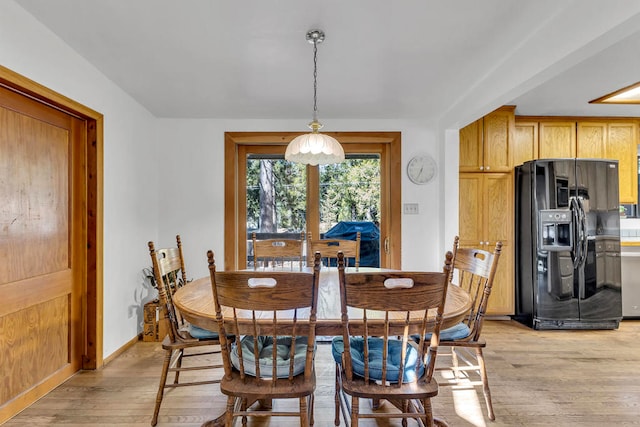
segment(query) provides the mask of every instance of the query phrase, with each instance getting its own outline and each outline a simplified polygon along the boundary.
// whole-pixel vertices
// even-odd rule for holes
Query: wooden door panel
[[[577,126],[577,157],[582,158],[598,158],[596,159],[606,158],[607,134],[607,123],[587,122],[579,122]]]
[[[459,179],[459,195],[460,199],[459,204],[459,233],[461,245],[474,247],[478,247],[484,239],[482,217],[483,219],[483,202],[482,198],[483,184],[483,174],[467,173],[461,173]]]
[[[510,145],[510,150],[512,157],[512,165],[517,166],[522,164],[527,161],[537,159],[538,157],[538,122],[518,122],[515,126],[514,139]]]
[[[499,110],[486,115],[483,119],[483,130],[484,172],[507,172],[511,170],[510,161],[509,143],[510,137],[510,124],[513,120],[513,110]]]
[[[3,351],[0,361],[0,376],[3,380],[0,396],[0,422],[20,408],[23,402],[32,401],[62,382],[79,369],[82,361],[82,326],[81,307],[85,260],[81,242],[85,239],[83,209],[85,182],[77,174],[84,169],[84,140],[77,135],[83,126],[82,121],[56,109],[0,87],[0,201],[0,302],[0,345]]]
[[[460,147],[459,162],[459,170],[463,172],[481,172],[483,165],[483,128],[483,120],[480,119],[459,130],[459,143]]]
[[[512,181],[513,179],[512,174],[504,173],[498,173],[496,174],[485,174],[484,187],[483,195],[484,199],[483,208],[484,206],[484,240],[493,245],[498,241],[507,242],[511,240],[513,225],[512,221],[513,213],[512,202],[514,198]]]
[[[539,127],[539,146],[538,151],[540,159],[549,158],[574,158],[576,155],[576,122],[540,122]]]
[[[620,203],[628,203],[633,204],[637,203],[637,137],[636,133],[637,125],[634,123],[610,123],[608,129],[608,141],[606,158],[611,159],[619,160],[619,195]]]

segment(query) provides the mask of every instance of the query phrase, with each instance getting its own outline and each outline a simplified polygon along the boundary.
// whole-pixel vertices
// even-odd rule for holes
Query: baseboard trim
[[[103,367],[105,366],[122,354],[127,350],[135,345],[138,341],[142,339],[142,334],[139,334],[126,343],[121,347],[104,359]]]

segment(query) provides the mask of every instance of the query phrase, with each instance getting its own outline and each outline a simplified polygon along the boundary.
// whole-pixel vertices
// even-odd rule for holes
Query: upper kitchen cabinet
[[[538,158],[576,158],[576,121],[567,122],[553,121],[549,122],[545,121],[540,121],[539,127]]]
[[[459,167],[461,172],[509,172],[511,168],[509,143],[512,138],[512,132],[514,124],[514,116],[515,106],[506,106],[498,109],[460,130],[460,160]]]
[[[638,197],[637,144],[637,134],[638,124],[633,122],[612,122],[608,124],[608,135],[606,151],[606,158],[618,160],[619,164],[619,195],[621,204],[633,204],[637,203]]]
[[[510,144],[510,150],[512,158],[512,164],[514,167],[522,164],[527,161],[537,159],[538,157],[538,122],[516,122],[515,124],[514,137]]]

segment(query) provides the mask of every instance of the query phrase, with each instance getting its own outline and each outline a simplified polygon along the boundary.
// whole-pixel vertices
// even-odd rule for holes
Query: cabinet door
[[[509,148],[510,130],[513,126],[514,114],[512,109],[499,109],[487,115],[483,118],[483,130],[484,172],[509,172],[511,169],[510,165]]]
[[[619,193],[620,203],[637,204],[637,198],[638,175],[637,156],[637,123],[624,123],[609,123],[608,128],[608,140],[606,158],[618,160],[619,164]]]
[[[576,122],[540,122],[539,127],[539,142],[538,153],[540,159],[549,158],[572,158],[576,157]]]
[[[577,157],[582,158],[589,158],[602,159],[606,158],[606,152],[608,132],[606,123],[590,122],[579,122],[577,125],[577,141],[576,146]]]
[[[483,174],[471,173],[461,173],[459,176],[459,234],[462,245],[479,248],[484,242],[483,227],[484,223],[483,212]]]
[[[482,240],[489,245],[495,245],[496,241],[509,242],[512,238],[514,216],[513,207],[513,200],[514,200],[512,179],[513,175],[510,173],[491,173],[489,174],[483,174],[483,227],[484,231]]]
[[[459,170],[462,172],[480,172],[483,168],[483,157],[484,157],[482,140],[483,136],[483,120],[479,119],[465,127],[461,129],[459,133],[460,142]]]
[[[460,173],[459,233],[461,246],[492,250],[498,240],[503,242],[503,247],[488,308],[488,314],[497,315],[509,315],[514,313],[514,283],[513,278],[514,258],[512,241],[513,229],[513,173]]]
[[[537,159],[538,157],[538,122],[516,122],[515,125],[514,137],[512,141],[510,141],[510,151],[512,158],[512,166],[517,166],[522,164],[527,161]]]
[[[512,240],[514,215],[513,210],[513,175],[508,173],[484,174],[484,228],[485,244],[482,249],[493,250],[497,241],[501,241],[503,245],[494,283],[487,310],[487,314],[498,315],[514,314],[514,260]]]
[[[514,263],[514,256],[513,245],[508,242],[503,242],[503,244],[494,281],[487,308],[487,315],[511,315],[515,313],[515,304]],[[495,244],[487,246],[488,250],[493,250]]]

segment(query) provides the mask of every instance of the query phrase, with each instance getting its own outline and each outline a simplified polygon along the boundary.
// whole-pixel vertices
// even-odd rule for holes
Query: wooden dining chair
[[[158,297],[164,318],[168,321],[167,335],[162,342],[162,347],[165,351],[165,355],[151,425],[156,426],[159,412],[165,389],[187,386],[209,384],[221,382],[216,378],[205,379],[194,381],[180,382],[180,372],[187,371],[218,369],[222,368],[222,364],[214,364],[210,362],[211,355],[220,353],[220,343],[217,333],[193,326],[184,321],[179,312],[173,304],[172,299],[174,292],[182,286],[188,286],[182,253],[182,243],[179,235],[176,235],[177,247],[157,249],[152,241],[148,243],[153,269],[154,279],[158,292]],[[169,372],[174,372],[173,382],[166,383]],[[188,366],[183,366],[183,360],[189,359]]]
[[[441,381],[441,385],[482,385],[489,419],[495,420],[483,351],[486,346],[486,341],[481,336],[482,327],[503,243],[497,242],[493,252],[472,248],[461,248],[459,244],[459,237],[455,236],[453,250],[454,257],[451,281],[451,285],[460,286],[470,294],[472,303],[470,311],[463,322],[450,328],[442,330],[440,336],[440,346],[451,349],[448,353],[441,352],[440,356],[450,356],[451,363],[445,367],[439,367],[438,370],[452,371],[453,378],[447,378],[447,381]]]
[[[239,415],[246,426],[246,417],[283,416],[298,416],[301,426],[313,426],[313,406],[316,381],[314,365],[316,316],[318,296],[320,261],[317,256],[312,273],[272,271],[239,271],[217,272],[213,252],[208,251],[208,260],[216,317],[219,326],[225,374],[220,384],[220,391],[227,396],[227,403],[225,425],[230,427]],[[299,399],[299,411],[276,411],[267,403],[268,410],[256,404],[252,409],[255,402],[290,398]],[[260,319],[273,319],[267,326]],[[228,337],[235,337],[235,343],[230,342]]]
[[[335,426],[340,425],[340,413],[347,425],[358,426],[360,418],[402,418],[405,426],[408,418],[419,419],[427,426],[435,425],[430,400],[438,394],[438,384],[433,376],[439,342],[439,334],[442,323],[452,254],[448,252],[445,262],[445,272],[412,272],[398,271],[345,273],[343,254],[338,253],[338,268],[340,284],[343,335],[332,340],[332,352],[336,365]],[[362,411],[360,403],[361,398],[371,399],[375,402],[389,401],[395,408]],[[422,340],[418,345],[411,337],[414,333],[423,337],[427,330],[432,331],[431,340]],[[443,422],[437,421],[436,425],[447,425]]]
[[[254,270],[271,268],[284,270],[287,269],[292,271],[295,269],[301,271],[303,266],[304,236],[304,232],[301,233],[299,239],[268,239],[258,240],[255,231],[252,235],[253,252],[254,258],[253,262]]]
[[[360,252],[361,232],[356,232],[356,240],[334,239],[321,239],[313,240],[310,231],[307,235],[307,253],[310,260],[312,260],[315,253],[320,252],[322,256],[322,260],[325,260],[327,266],[332,265],[332,261],[337,267],[337,253],[341,251],[346,259],[345,264],[349,266],[354,266],[358,270],[360,262]]]

